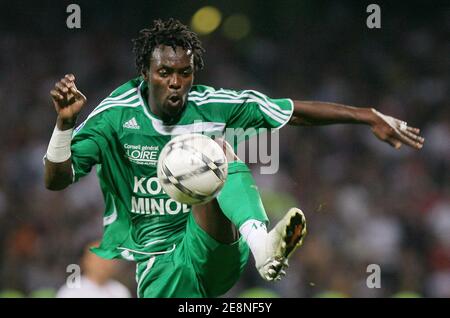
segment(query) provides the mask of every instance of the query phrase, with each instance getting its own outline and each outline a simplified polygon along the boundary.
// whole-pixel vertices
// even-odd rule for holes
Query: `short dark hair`
[[[162,45],[170,46],[175,50],[177,46],[181,47],[185,50],[191,50],[194,57],[194,70],[200,70],[204,67],[203,56],[204,49],[196,33],[192,32],[188,27],[175,19],[171,18],[167,21],[157,20],[153,21],[153,25],[148,29],[143,29],[139,31],[139,36],[132,40],[133,44],[133,51],[135,54],[135,61],[137,70],[139,74],[143,74],[149,68],[151,55],[153,51],[157,46]]]

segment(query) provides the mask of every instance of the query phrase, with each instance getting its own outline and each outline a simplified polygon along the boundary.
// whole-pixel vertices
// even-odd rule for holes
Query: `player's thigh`
[[[214,239],[199,226],[192,215],[189,216],[187,227],[182,248],[177,254],[186,261],[190,263],[197,275],[200,284],[208,297],[220,296],[229,290],[238,280],[244,269],[248,259],[249,253],[248,247],[242,237],[229,244],[223,244]]]
[[[196,205],[192,207],[192,214],[197,225],[211,237],[217,241],[224,244],[230,244],[238,240],[239,236],[239,232],[235,225],[228,219],[222,211],[216,199],[215,199],[207,203],[200,205]]]
[[[192,213],[188,219],[185,236],[182,241],[178,244],[173,252],[153,257],[149,260],[138,264],[137,271],[138,293],[139,297],[216,297],[224,294],[237,282],[244,269],[247,262],[249,253],[248,246],[241,238],[230,244],[222,244],[211,237],[196,223]]]
[[[181,298],[191,298],[206,297],[199,283],[193,268],[189,263],[182,263],[180,258],[175,256],[175,250],[173,253],[151,257],[149,260],[141,262],[137,264],[137,275],[136,275],[138,286],[137,290],[138,297],[149,298],[170,298],[174,297]],[[177,249],[183,248],[180,245]]]

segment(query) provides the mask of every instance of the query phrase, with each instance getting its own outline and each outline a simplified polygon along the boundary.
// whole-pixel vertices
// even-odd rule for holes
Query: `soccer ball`
[[[213,199],[219,192],[222,188],[226,180],[228,173],[228,163],[225,154],[219,145],[209,137],[201,134],[185,134],[173,138],[162,150],[158,159],[157,174],[161,185],[164,191],[173,199],[179,202],[191,205],[196,204],[203,204]]]

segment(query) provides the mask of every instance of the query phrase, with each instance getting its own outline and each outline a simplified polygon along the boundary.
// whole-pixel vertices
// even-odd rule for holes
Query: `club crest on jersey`
[[[134,145],[126,143],[124,144],[124,148],[127,158],[132,162],[141,165],[148,165],[156,167],[160,151],[159,146],[139,145]]]

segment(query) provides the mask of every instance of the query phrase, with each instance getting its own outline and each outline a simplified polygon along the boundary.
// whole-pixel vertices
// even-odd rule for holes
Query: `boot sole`
[[[284,257],[287,258],[293,253],[296,248],[302,245],[304,238],[306,234],[306,219],[302,211],[298,209],[295,209],[295,212],[291,212],[294,214],[290,218],[288,225],[287,224],[284,240],[286,248],[283,254]]]

